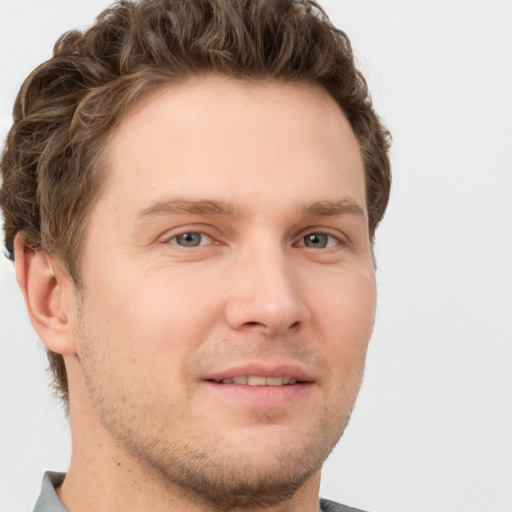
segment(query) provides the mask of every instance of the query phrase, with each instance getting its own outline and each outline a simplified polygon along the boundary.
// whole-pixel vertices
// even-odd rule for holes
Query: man
[[[2,160],[2,194],[6,247],[13,257],[31,322],[47,349],[56,384],[69,410],[74,449],[67,475],[47,473],[35,512],[122,510],[288,510],[310,512],[318,510],[321,466],[345,429],[359,388],[375,313],[375,286],[372,246],[375,230],[385,211],[390,189],[387,133],[373,111],[364,80],[355,68],[349,42],[313,2],[241,0],[146,1],[118,3],[101,15],[89,31],[66,33],[55,46],[54,57],[35,70],[21,88]],[[321,510],[355,510],[322,499]]]

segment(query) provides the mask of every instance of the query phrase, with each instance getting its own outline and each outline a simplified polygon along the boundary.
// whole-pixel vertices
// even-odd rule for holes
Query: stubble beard
[[[112,364],[111,371],[115,370],[112,355],[102,351],[100,340],[88,337],[86,325],[82,324],[80,335],[83,350],[80,362],[91,402],[102,424],[114,441],[136,463],[145,479],[151,478],[170,494],[195,502],[210,510],[225,512],[235,509],[265,509],[290,501],[303,486],[319,472],[325,460],[339,440],[349,420],[360,382],[355,390],[344,390],[341,408],[339,403],[327,403],[317,423],[312,427],[305,443],[292,445],[283,443],[278,450],[274,449],[263,463],[251,460],[251,450],[231,443],[228,437],[219,435],[218,439],[204,439],[188,435],[185,440],[172,435],[172,421],[167,425],[158,419],[162,404],[154,400],[152,404],[147,402],[147,390],[139,386],[136,395],[126,396],[122,385],[118,388],[105,377],[105,357]],[[145,404],[140,409],[136,404]]]
[[[232,447],[223,447],[222,443],[229,444],[228,440],[222,439],[207,448],[198,443],[174,441],[168,444],[164,435],[154,438],[141,438],[141,430],[133,431],[111,423],[111,418],[103,417],[102,422],[112,435],[126,450],[133,457],[156,476],[172,495],[176,493],[211,510],[225,512],[235,509],[265,509],[290,501],[295,495],[313,476],[319,472],[325,460],[340,438],[349,419],[349,415],[336,425],[336,434],[333,435],[333,426],[323,421],[301,447],[282,445],[279,453],[268,453],[265,465],[255,463],[242,449],[236,450]]]
[[[255,462],[242,447],[233,446],[226,437],[207,444],[203,439],[169,439],[165,431],[159,429],[157,425],[138,425],[134,418],[123,417],[123,411],[113,409],[111,403],[108,409],[102,406],[108,404],[103,400],[95,403],[102,424],[114,439],[144,471],[146,476],[151,477],[170,494],[197,503],[207,509],[225,512],[235,509],[265,509],[291,501],[295,495],[321,468],[325,460],[340,438],[350,417],[350,412],[342,418],[334,419],[333,410],[325,410],[326,414],[302,446],[282,445],[278,452],[265,454],[266,460]],[[91,398],[96,396],[93,390]]]
[[[235,451],[229,448],[222,448],[221,440],[209,449],[195,445],[177,443],[173,446],[158,440],[153,444],[146,439],[135,444],[133,436],[124,437],[124,445],[133,456],[158,472],[164,485],[174,492],[178,488],[181,495],[185,495],[196,502],[200,502],[210,509],[225,512],[234,509],[269,508],[290,500],[321,468],[325,460],[338,441],[348,421],[346,416],[334,437],[332,428],[324,423],[318,426],[316,433],[311,435],[306,444],[300,447],[283,445],[279,453],[268,453],[264,466],[256,463],[241,449]]]

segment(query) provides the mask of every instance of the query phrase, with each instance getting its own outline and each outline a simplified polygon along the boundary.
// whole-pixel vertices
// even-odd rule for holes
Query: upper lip
[[[257,363],[251,363],[233,366],[222,370],[210,373],[204,376],[203,380],[220,382],[224,379],[231,379],[238,376],[278,377],[288,377],[297,379],[298,382],[314,382],[314,377],[301,366],[296,364],[280,364],[276,365]]]

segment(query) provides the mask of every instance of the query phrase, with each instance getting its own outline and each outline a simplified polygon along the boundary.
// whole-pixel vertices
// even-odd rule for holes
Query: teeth
[[[266,381],[265,377],[249,376],[247,379],[247,384],[253,386],[259,385],[260,386],[266,385]]]
[[[233,383],[238,384],[254,386],[273,386],[290,385],[297,384],[297,379],[284,376],[276,377],[269,377],[255,376],[249,375],[251,376],[238,376],[231,378],[225,378],[220,382],[224,384],[229,384]]]
[[[278,386],[283,385],[283,381],[284,381],[283,377],[269,377],[271,378],[266,378],[266,385],[273,386]]]

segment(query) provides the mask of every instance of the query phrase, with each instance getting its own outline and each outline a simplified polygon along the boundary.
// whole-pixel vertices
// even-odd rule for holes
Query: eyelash
[[[336,247],[344,244],[340,237],[329,232],[320,230],[316,231],[312,230],[302,235],[297,242],[295,242],[294,246],[304,247],[315,250],[326,249],[333,249]],[[216,242],[213,237],[201,231],[193,231],[191,230],[176,234],[164,242],[186,249],[200,247],[206,245],[210,245],[213,240],[214,245],[220,242]],[[197,245],[182,245],[177,242],[178,239],[187,235],[191,236],[198,235],[201,237]],[[313,237],[327,237],[326,245],[322,247],[312,247],[308,246],[306,241],[307,237],[311,237],[309,241],[313,241]],[[210,240],[205,243],[202,243],[205,237]],[[334,240],[334,244],[330,243]]]
[[[205,245],[208,245],[206,244],[200,243],[197,245],[191,245],[189,246],[185,245],[181,245],[176,242],[172,242],[180,237],[183,237],[187,235],[199,235],[203,238],[205,237],[212,241],[214,240],[212,237],[200,231],[185,231],[187,232],[180,233],[175,235],[166,241],[168,243],[179,246],[179,247],[188,248],[193,248]]]
[[[329,232],[318,230],[320,231],[310,231],[300,237],[298,244],[301,246],[316,250],[323,249],[333,249],[338,246],[344,245],[340,237],[333,234]],[[316,248],[310,247],[306,245],[306,237],[314,237],[322,236],[328,237],[327,244],[325,247]],[[329,246],[329,241],[335,241],[335,243]]]

